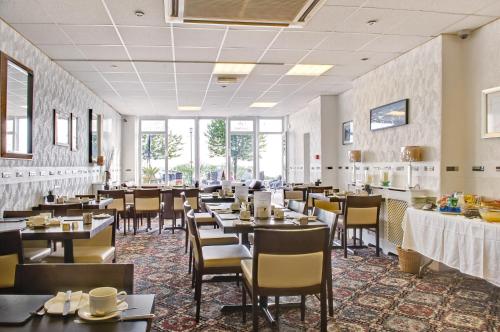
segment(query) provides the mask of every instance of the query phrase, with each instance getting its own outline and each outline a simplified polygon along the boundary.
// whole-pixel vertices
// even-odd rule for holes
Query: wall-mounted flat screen
[[[405,99],[375,108],[370,110],[370,129],[373,131],[387,128],[396,127],[408,124],[408,111],[409,99]]]

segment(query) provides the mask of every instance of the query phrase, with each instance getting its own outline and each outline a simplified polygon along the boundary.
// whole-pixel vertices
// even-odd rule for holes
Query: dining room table
[[[26,223],[27,219],[19,218],[2,218],[0,221],[0,232],[17,229],[21,230],[21,236],[22,240],[41,240],[62,241],[64,249],[64,263],[74,263],[73,248],[73,240],[80,239],[88,239],[92,238],[115,222],[114,216],[109,215],[102,218],[94,217],[91,224],[84,224],[82,216],[70,216],[61,217],[63,222],[76,223],[77,227],[69,227],[69,230],[62,230],[62,224],[40,228],[36,228],[28,227]]]
[[[43,331],[60,332],[58,331],[71,332],[136,332],[149,331],[151,327],[151,319],[146,319],[138,317],[154,313],[154,305],[155,295],[151,294],[131,294],[127,295],[126,301],[130,309],[125,311],[117,318],[104,321],[86,321],[78,317],[78,315],[71,315],[64,317],[55,315],[43,314],[37,314],[47,300],[53,297],[53,294],[42,295],[11,294],[7,295],[0,295],[0,331],[5,332],[22,332]],[[136,320],[125,320],[128,318],[136,317]]]
[[[80,201],[83,209],[105,209],[113,202],[113,198],[102,198],[98,200],[92,199],[88,201]],[[70,206],[78,203],[78,201],[66,201],[62,203],[52,202],[46,202],[39,205],[40,210],[47,210],[64,209],[65,206]]]

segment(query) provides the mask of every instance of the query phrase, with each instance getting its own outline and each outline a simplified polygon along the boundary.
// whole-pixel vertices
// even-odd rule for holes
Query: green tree
[[[142,154],[143,160],[147,160],[148,166],[151,166],[151,160],[157,160],[165,158],[165,154],[168,159],[179,157],[183,149],[182,136],[177,134],[173,134],[170,130],[168,136],[168,146],[166,147],[165,141],[165,137],[161,134],[143,134],[141,142],[142,146]]]
[[[173,134],[172,131],[169,131],[168,136],[167,159],[172,159],[180,156],[183,149],[183,146],[182,135],[178,134]]]
[[[226,153],[226,122],[222,119],[215,119],[208,124],[206,132],[204,133],[208,141],[209,157],[223,157]],[[251,161],[253,157],[253,152],[252,135],[232,135],[230,141],[230,154],[232,162],[232,175],[238,175],[238,161]],[[259,151],[263,151],[266,146],[265,135],[259,135]]]

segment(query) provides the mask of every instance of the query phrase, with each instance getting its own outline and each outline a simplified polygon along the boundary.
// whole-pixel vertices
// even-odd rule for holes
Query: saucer
[[[91,315],[90,310],[90,308],[88,304],[82,307],[78,310],[78,316],[82,319],[89,321],[97,321],[106,320],[120,316],[122,310],[126,310],[128,308],[128,304],[125,302],[123,302],[118,305],[117,306],[117,311],[115,311],[104,316],[95,316]]]

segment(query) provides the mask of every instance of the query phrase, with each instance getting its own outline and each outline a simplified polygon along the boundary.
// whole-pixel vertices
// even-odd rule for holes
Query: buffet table
[[[403,223],[404,235],[402,245],[403,249],[411,249],[433,260],[444,264],[466,274],[484,279],[500,287],[500,223],[491,223],[476,219],[469,219],[460,215],[447,215],[432,211],[426,211],[408,208]]]

